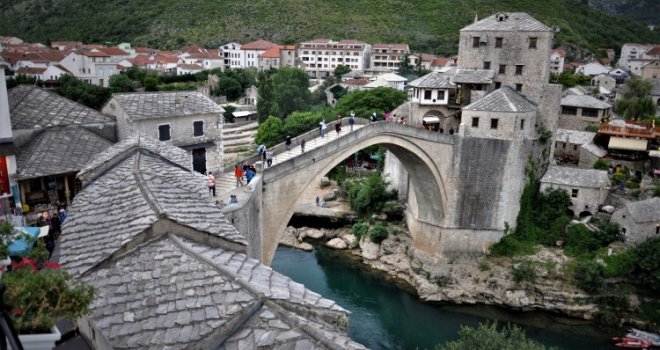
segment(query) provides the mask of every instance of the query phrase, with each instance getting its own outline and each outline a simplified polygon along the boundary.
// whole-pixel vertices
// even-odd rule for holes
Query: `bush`
[[[510,234],[505,236],[498,242],[492,246],[490,250],[490,254],[494,256],[502,256],[511,257],[523,255],[530,255],[535,253],[534,244],[530,242],[518,240],[513,234]]]
[[[271,116],[259,126],[255,139],[255,144],[263,144],[269,147],[273,146],[279,143],[283,142],[283,137],[282,131],[283,121],[279,118]]]
[[[387,182],[383,180],[380,173],[376,172],[365,179],[355,179],[347,183],[346,190],[349,203],[352,209],[361,214],[366,214],[380,211],[384,203],[388,200],[393,198],[393,194],[387,191]]]
[[[602,286],[603,282],[601,275],[603,269],[602,265],[592,260],[581,260],[576,263],[574,271],[574,279],[577,287],[587,292],[592,293],[599,291]]]
[[[389,236],[389,232],[386,226],[382,224],[377,224],[370,228],[368,235],[369,235],[369,239],[373,242],[379,244]]]
[[[517,283],[524,282],[522,281],[533,283],[536,279],[537,275],[535,266],[529,261],[525,261],[512,266],[512,275],[515,282]]]
[[[443,345],[437,347],[436,350],[462,350],[466,349],[475,350],[511,350],[515,349],[536,350],[546,350],[547,348],[534,340],[527,338],[524,331],[517,326],[508,325],[499,331],[496,323],[484,324],[480,324],[476,327],[462,326],[459,332],[459,340],[451,341]]]
[[[367,222],[361,221],[363,222],[358,222],[352,226],[351,230],[352,232],[356,237],[358,241],[361,240],[362,237],[366,236],[369,230],[369,225]]]
[[[600,241],[594,237],[594,233],[589,230],[584,224],[576,224],[569,228],[566,236],[565,245],[565,251],[568,256],[578,256],[590,253],[594,251],[600,247]]]
[[[594,163],[593,167],[594,169],[603,170],[607,170],[609,169],[609,165],[608,162],[603,159],[599,159]]]
[[[602,272],[603,277],[607,278],[620,277],[625,275],[632,271],[635,267],[636,254],[634,249],[630,249],[620,253],[609,256],[607,256],[603,259],[605,263]]]
[[[639,307],[640,314],[646,319],[650,321],[656,325],[660,325],[660,301],[647,301],[641,303]]]

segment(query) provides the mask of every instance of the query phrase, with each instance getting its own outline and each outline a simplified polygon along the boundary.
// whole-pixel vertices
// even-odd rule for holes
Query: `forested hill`
[[[60,40],[79,40],[87,43],[120,42],[125,41],[157,48],[177,48],[186,43],[195,43],[208,47],[215,47],[229,41],[245,42],[259,38],[285,43],[321,37],[337,39],[354,38],[369,42],[406,42],[415,50],[445,54],[457,52],[458,29],[472,22],[476,13],[480,18],[499,11],[525,11],[549,25],[558,25],[561,29],[556,41],[572,43],[585,48],[613,47],[618,49],[623,42],[660,43],[660,31],[652,32],[642,24],[627,18],[612,16],[591,8],[585,0],[336,0],[329,1],[309,0],[105,0],[1,0],[0,5],[0,35],[14,35],[33,42],[44,42]]]

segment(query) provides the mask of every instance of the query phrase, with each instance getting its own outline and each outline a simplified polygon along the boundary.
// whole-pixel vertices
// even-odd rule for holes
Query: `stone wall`
[[[649,238],[656,236],[656,231],[657,223],[655,222],[639,223],[634,221],[626,206],[614,212],[611,219],[613,221],[619,223],[622,233],[625,229],[625,237],[626,241],[636,244],[642,243]]]
[[[237,195],[238,204],[227,205],[221,210],[227,219],[239,232],[245,236],[248,242],[247,253],[249,257],[261,260],[262,256],[262,229],[261,225],[262,221],[262,181],[263,177],[261,172],[258,172],[249,184],[250,191],[245,187],[242,189],[238,189],[232,193]],[[229,198],[222,200],[228,203]]]
[[[606,187],[600,188],[591,188],[575,186],[570,186],[546,183],[542,183],[540,187],[540,191],[545,191],[550,188],[556,188],[564,190],[568,193],[572,204],[570,208],[574,213],[577,216],[586,211],[592,214],[597,213],[599,206],[603,204],[607,196],[608,190]],[[572,190],[576,189],[578,190],[577,197],[572,197]]]
[[[464,129],[463,135],[467,137],[489,137],[503,139],[510,139],[523,137],[528,138],[533,137],[535,133],[534,127],[536,116],[536,112],[519,113],[508,113],[481,111],[464,111],[462,117],[462,125]],[[472,118],[479,118],[478,127],[472,127]],[[491,122],[494,118],[498,120],[496,129],[491,129]],[[521,121],[524,121],[524,128],[521,130]]]

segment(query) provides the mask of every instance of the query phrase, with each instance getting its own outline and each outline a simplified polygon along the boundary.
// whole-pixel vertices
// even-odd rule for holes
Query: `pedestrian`
[[[266,162],[268,167],[270,167],[272,165],[273,157],[273,151],[269,150],[267,151],[266,152]]]
[[[251,180],[252,180],[256,173],[255,169],[251,166],[247,168],[249,169],[248,170],[246,175],[247,181],[248,186]]]
[[[325,133],[327,126],[324,119],[320,122],[320,134],[321,138],[324,138],[325,134]]]
[[[242,187],[243,185],[243,180],[242,182],[243,174],[243,168],[236,164],[234,173],[236,180],[236,187]]]
[[[338,114],[337,119],[335,126],[335,130],[337,134],[337,136],[338,138],[341,131],[341,125],[342,121],[341,120],[341,116],[339,115]]]
[[[352,132],[354,127],[355,119],[355,114],[352,110],[348,121],[349,125],[349,132]]]
[[[306,142],[303,138],[300,143],[301,149],[301,153],[304,153],[305,151],[305,144]]]
[[[316,205],[319,206],[320,206],[320,197],[318,196],[316,196]]]
[[[373,112],[370,118],[370,120],[372,123],[377,121],[377,117],[376,112]]]
[[[242,175],[245,176],[246,176],[248,168],[249,168],[248,164],[245,162],[243,162],[242,165]]]
[[[292,140],[290,135],[287,135],[285,141],[286,139],[285,143],[287,151],[291,150]]]
[[[215,197],[216,194],[215,193],[216,187],[215,178],[213,174],[209,171],[207,174],[207,185],[209,189],[209,194],[213,196],[211,197]]]
[[[262,162],[265,163],[267,159],[267,155],[268,149],[264,147],[263,151],[261,155],[262,155]]]
[[[260,144],[257,149],[258,154],[261,154],[265,152],[266,148],[267,147],[263,144]]]
[[[65,221],[68,215],[66,209],[62,208],[59,211],[59,218],[61,223],[63,224]]]

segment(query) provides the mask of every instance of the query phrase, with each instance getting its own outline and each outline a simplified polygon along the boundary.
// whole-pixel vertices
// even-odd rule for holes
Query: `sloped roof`
[[[33,74],[39,75],[46,71],[47,69],[48,68],[40,67],[21,67],[15,72],[18,74],[30,74],[35,75]]]
[[[408,79],[397,74],[393,73],[388,73],[378,76],[378,80],[384,80],[389,82],[393,82],[402,81],[404,82],[408,80]]]
[[[119,251],[123,250],[128,242],[145,239],[145,232],[161,219],[168,219],[182,226],[202,231],[208,234],[207,240],[214,237],[235,245],[246,246],[245,239],[225,218],[220,209],[215,206],[208,194],[205,176],[193,173],[156,154],[139,149],[123,154],[124,158],[113,164],[97,178],[85,185],[82,191],[77,194],[69,210],[70,215],[65,224],[60,244],[62,253],[60,261],[65,269],[73,275],[81,275]]]
[[[274,46],[267,50],[259,56],[262,58],[279,58],[280,56],[280,50],[281,50],[280,46],[276,45],[274,45]]]
[[[588,169],[562,166],[550,165],[544,176],[543,176],[540,183],[546,183],[560,185],[590,188],[597,188],[606,187],[609,183],[609,179],[606,170]]]
[[[484,84],[491,84],[494,76],[494,70],[488,69],[457,69],[452,79],[452,83],[461,83]]]
[[[425,88],[453,88],[456,86],[451,83],[449,77],[439,72],[432,72],[421,77],[407,84],[412,87]]]
[[[403,50],[408,50],[409,46],[406,44],[388,44],[376,43],[378,44],[373,44],[372,47],[374,49],[384,49]]]
[[[68,126],[64,127],[54,127],[46,129],[24,146],[20,148],[16,157],[18,173],[18,178],[22,180],[31,178],[75,172],[79,170],[99,153],[111,146],[113,143],[80,126]]]
[[[110,104],[115,100],[128,116],[131,120],[136,120],[206,114],[214,113],[216,114],[223,113],[224,109],[202,93],[195,91],[182,91],[166,92],[127,93],[123,93],[113,94]]]
[[[589,143],[592,141],[596,134],[596,133],[592,132],[580,131],[576,130],[564,129],[558,128],[556,132],[556,141],[567,142],[573,144],[577,144],[581,145]]]
[[[28,85],[21,85],[8,90],[8,96],[10,112],[10,116],[13,129],[31,129],[62,125],[82,125],[89,124],[110,123],[114,122],[114,119],[99,112],[70,100],[66,98],[34,86]]]
[[[461,29],[461,31],[530,31],[547,32],[552,31],[549,27],[534,18],[528,14],[523,12],[510,12],[506,13],[497,13],[480,20]],[[498,15],[504,14],[505,18],[502,22],[498,20]]]
[[[197,64],[178,64],[177,67],[186,70],[202,70],[203,68],[203,67]]]
[[[127,52],[117,47],[107,47],[100,49],[100,50],[108,55],[113,56],[125,56],[129,55]]]
[[[660,222],[660,197],[653,197],[648,199],[640,201],[632,202],[628,203],[626,206],[629,212],[636,222],[640,223],[653,222]]]
[[[567,95],[561,99],[561,106],[583,107],[590,108],[603,109],[607,109],[612,107],[610,104],[595,98],[591,96],[585,95]]]
[[[264,51],[269,49],[277,45],[269,41],[261,39],[258,40],[244,44],[241,46],[241,50],[264,50]]]
[[[536,105],[525,97],[510,87],[508,86],[503,86],[499,89],[495,90],[478,100],[463,108],[463,110],[480,111],[509,112],[519,113],[524,112],[531,112],[536,110]]]
[[[146,136],[138,132],[120,141],[96,156],[94,159],[81,168],[78,176],[82,177],[91,172],[109,163],[116,163],[112,160],[122,159],[124,155],[138,149],[142,149],[154,154],[158,155],[178,165],[183,168],[190,168],[191,164],[190,158],[185,150],[160,141],[154,138]]]

